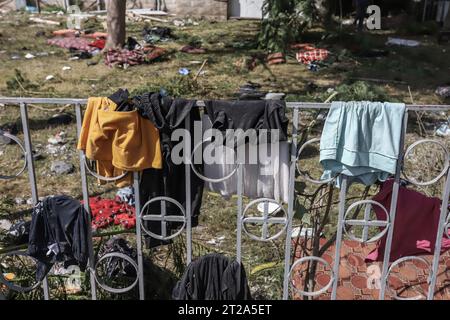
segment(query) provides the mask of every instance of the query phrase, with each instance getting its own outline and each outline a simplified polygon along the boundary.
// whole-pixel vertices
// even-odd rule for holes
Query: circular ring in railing
[[[334,180],[334,178],[330,178],[325,180],[316,180],[312,178],[305,172],[301,170],[300,169],[298,161],[300,160],[300,156],[301,154],[308,145],[315,143],[320,142],[320,138],[314,138],[304,143],[298,151],[297,154],[296,161],[297,159],[296,166],[297,172],[306,180],[312,183],[317,184],[325,184],[329,183]]]
[[[108,182],[111,182],[119,180],[125,177],[128,173],[129,172],[124,172],[124,173],[118,176],[114,177],[105,177],[100,175],[93,171],[92,170],[89,166],[87,162],[87,158],[84,153],[83,155],[84,163],[85,167],[89,174],[100,180]]]
[[[398,259],[393,262],[389,268],[385,278],[384,280],[388,289],[390,289],[388,280],[389,276],[393,269],[395,267],[401,263],[409,260],[413,260],[420,261],[425,264],[430,271],[430,274],[427,281],[429,285],[432,275],[432,271],[427,261],[423,258],[415,256],[407,256]],[[393,296],[395,300],[400,300],[404,301],[409,300],[420,300],[424,298],[426,296],[420,294],[416,296],[407,298],[399,297],[395,291],[391,289],[392,293],[393,291]]]
[[[3,270],[0,268],[0,283],[4,285],[10,289],[17,292],[24,293],[32,291],[38,287],[41,283],[42,282],[36,282],[32,285],[27,287],[24,287],[16,285],[10,281],[6,280],[4,276]],[[25,257],[30,258],[37,264],[37,262],[35,258],[30,256],[25,252],[21,251],[14,251],[2,255],[0,259],[0,266],[2,265],[4,259],[9,256],[21,256]]]
[[[205,176],[198,172],[198,170],[196,169],[192,160],[193,156],[198,148],[202,146],[203,144],[204,143],[209,141],[209,142],[213,139],[210,137],[200,142],[196,145],[192,151],[190,158],[190,165],[192,170],[198,177],[206,182],[215,183],[222,182],[227,180],[233,176],[237,170],[237,163],[235,163],[235,165],[233,169],[230,173],[223,177],[219,178],[209,178]]]
[[[297,293],[304,296],[314,297],[322,294],[326,292],[332,285],[334,281],[335,277],[334,273],[330,265],[327,261],[320,257],[314,256],[307,256],[309,257],[304,257],[297,260],[292,266],[290,270],[290,282],[292,285],[292,276],[295,268],[299,265],[309,261],[316,261],[322,264],[327,268],[329,268],[331,273],[330,280],[324,287],[316,291],[311,292],[302,290],[297,288],[294,286],[292,286],[292,289]]]
[[[268,198],[260,198],[252,201],[246,206],[243,212],[241,221],[244,232],[251,238],[258,241],[268,241],[273,240],[277,238],[284,233],[288,223],[288,216],[283,206],[276,201],[272,199]],[[246,214],[249,209],[257,203],[263,203],[264,205],[269,203],[273,203],[278,207],[271,212],[267,212],[267,216],[263,215],[262,217],[246,217]],[[262,224],[263,232],[262,236],[258,236],[250,232],[247,228],[247,224]],[[284,226],[279,232],[272,236],[266,235],[267,227],[276,224],[280,224]],[[285,217],[271,217],[278,212],[282,211]]]
[[[8,180],[13,179],[19,176],[23,173],[27,166],[27,163],[26,150],[19,138],[6,132],[0,130],[0,136],[3,136],[15,142],[20,148],[21,149],[24,156],[24,163],[22,167],[16,174],[12,175],[4,175],[0,174],[0,180]]]
[[[150,236],[156,239],[163,240],[168,240],[174,238],[180,234],[181,234],[186,225],[187,221],[186,217],[186,213],[182,205],[177,201],[169,197],[160,196],[153,198],[144,204],[141,210],[140,221],[141,226],[143,231]],[[152,203],[157,202],[161,202],[166,201],[171,203],[177,206],[181,210],[182,215],[154,215],[150,214],[146,215],[141,215],[145,210]],[[166,222],[182,222],[182,226],[180,227],[178,231],[168,236],[158,234],[154,233],[149,230],[144,226],[143,221],[161,221],[161,227],[164,227]]]
[[[96,262],[95,266],[94,275],[96,283],[103,289],[111,293],[118,294],[127,292],[134,288],[138,282],[139,278],[139,271],[137,263],[129,256],[125,254],[118,252],[111,252],[104,255]],[[124,260],[131,264],[136,271],[136,278],[132,284],[126,287],[122,288],[114,288],[107,285],[101,282],[98,278],[97,274],[97,270],[99,265],[102,261],[114,257],[119,258]]]
[[[445,174],[449,168],[450,163],[449,160],[449,154],[445,145],[438,141],[430,139],[424,139],[417,141],[410,145],[405,152],[403,159],[403,163],[405,160],[408,154],[416,147],[420,144],[426,143],[430,143],[438,145],[444,152],[445,154],[445,158],[444,167],[440,173],[434,179],[424,182],[420,182],[416,180],[413,178],[408,177],[404,170],[404,165],[402,166],[402,170],[403,174],[408,181],[418,186],[426,186],[431,185],[435,183],[441,179]]]
[[[363,243],[370,243],[379,240],[388,231],[389,221],[389,214],[385,207],[378,202],[371,200],[360,200],[350,205],[347,210],[344,216],[344,224],[348,226],[378,227],[386,227],[382,231],[368,240],[354,236],[352,233],[347,231],[347,228],[344,227],[344,231],[347,236],[352,240],[357,241]],[[363,205],[366,204],[366,207],[370,205],[370,206],[375,205],[382,209],[386,216],[386,220],[375,220],[371,221],[361,220],[347,220],[348,214],[349,216],[354,208],[360,205]]]

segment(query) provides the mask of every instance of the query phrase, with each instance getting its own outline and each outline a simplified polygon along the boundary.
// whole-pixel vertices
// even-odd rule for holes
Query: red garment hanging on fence
[[[390,257],[391,262],[396,260],[402,257],[428,254],[434,252],[436,237],[440,215],[441,199],[434,197],[428,197],[414,190],[403,187],[399,187],[398,203],[395,221]],[[383,183],[381,190],[373,199],[385,207],[389,213],[394,180],[390,179]],[[387,232],[379,242],[376,249],[371,252],[366,258],[366,261],[383,261]],[[373,206],[378,220],[386,220],[386,215],[382,209],[378,206]],[[450,248],[450,239],[443,234],[442,245],[442,253]]]

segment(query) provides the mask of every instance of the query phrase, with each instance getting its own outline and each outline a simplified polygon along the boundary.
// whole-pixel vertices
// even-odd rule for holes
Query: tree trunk
[[[106,0],[107,20],[107,29],[108,37],[105,49],[115,49],[122,48],[125,43],[126,31],[126,25],[125,21],[126,11],[126,0]]]

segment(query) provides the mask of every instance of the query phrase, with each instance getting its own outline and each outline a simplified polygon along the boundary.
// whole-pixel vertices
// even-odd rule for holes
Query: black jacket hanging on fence
[[[79,201],[68,196],[62,195],[49,197],[37,203],[33,209],[29,240],[28,254],[38,260],[38,266],[36,275],[36,279],[40,282],[44,278],[55,262],[65,262],[65,266],[77,264],[83,272],[86,267],[89,254],[88,245],[88,215]]]
[[[169,97],[164,97],[157,93],[148,93],[134,98],[133,103],[135,107],[142,116],[148,119],[159,129],[161,146],[163,155],[163,170],[151,169],[144,170],[140,186],[142,207],[149,199],[159,196],[166,196],[175,199],[186,209],[185,180],[185,164],[176,165],[171,161],[171,153],[174,146],[177,142],[171,141],[171,135],[174,130],[179,129],[186,129],[185,120],[188,115],[190,116],[191,151],[194,146],[194,121],[200,121],[200,114],[198,108],[194,108],[196,101],[181,99],[173,99]],[[198,223],[198,219],[202,198],[204,182],[191,170],[191,208],[192,226],[195,227]],[[148,221],[144,223],[148,229],[154,233],[161,234],[161,222]],[[180,210],[172,203],[166,202],[167,208],[167,214],[181,214]],[[153,247],[170,242],[162,241],[152,238],[147,238],[147,247]],[[155,201],[149,208],[148,213],[155,214],[160,214],[160,203]],[[167,235],[170,235],[171,230],[180,225],[176,222],[167,222]],[[196,169],[202,173],[202,165],[196,165]]]
[[[119,89],[107,98],[111,99],[117,106],[115,110],[115,111],[126,112],[133,111],[134,107],[129,96],[129,91],[126,89]]]
[[[251,294],[248,285],[246,274],[243,265],[220,254],[208,254],[190,263],[181,279],[177,284],[173,291],[172,296],[173,300],[251,300]]]
[[[213,128],[224,132],[228,129],[240,129],[244,130],[253,129],[264,129],[268,130],[275,129],[279,129],[279,141],[287,141],[287,127],[289,121],[285,114],[286,105],[284,101],[278,100],[233,101],[224,101],[214,100],[212,101],[205,101],[205,109],[211,121]]]

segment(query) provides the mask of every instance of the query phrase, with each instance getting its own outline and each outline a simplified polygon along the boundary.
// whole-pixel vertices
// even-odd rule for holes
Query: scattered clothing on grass
[[[161,57],[167,53],[165,49],[158,47],[145,47],[141,49],[130,50],[126,49],[113,49],[109,50],[104,53],[104,60],[106,65],[110,67],[117,66],[125,67],[138,65],[151,62]]]
[[[91,52],[97,50],[96,46],[92,46],[90,45],[94,42],[92,40],[84,38],[78,37],[55,37],[57,38],[48,39],[47,42],[50,46],[51,45],[57,46],[62,48],[79,50],[87,52]]]
[[[314,62],[323,61],[327,59],[329,55],[330,52],[328,50],[324,49],[317,48],[312,45],[308,44],[298,44],[291,47],[295,49],[300,49],[300,51],[296,53],[296,57],[297,61],[303,64],[308,65]]]
[[[113,225],[121,225],[126,229],[130,229],[135,227],[136,223],[135,216],[135,208],[132,206],[122,201],[117,197],[114,199],[104,199],[100,197],[90,197],[89,202],[92,218],[92,229],[94,230],[106,228]]]

